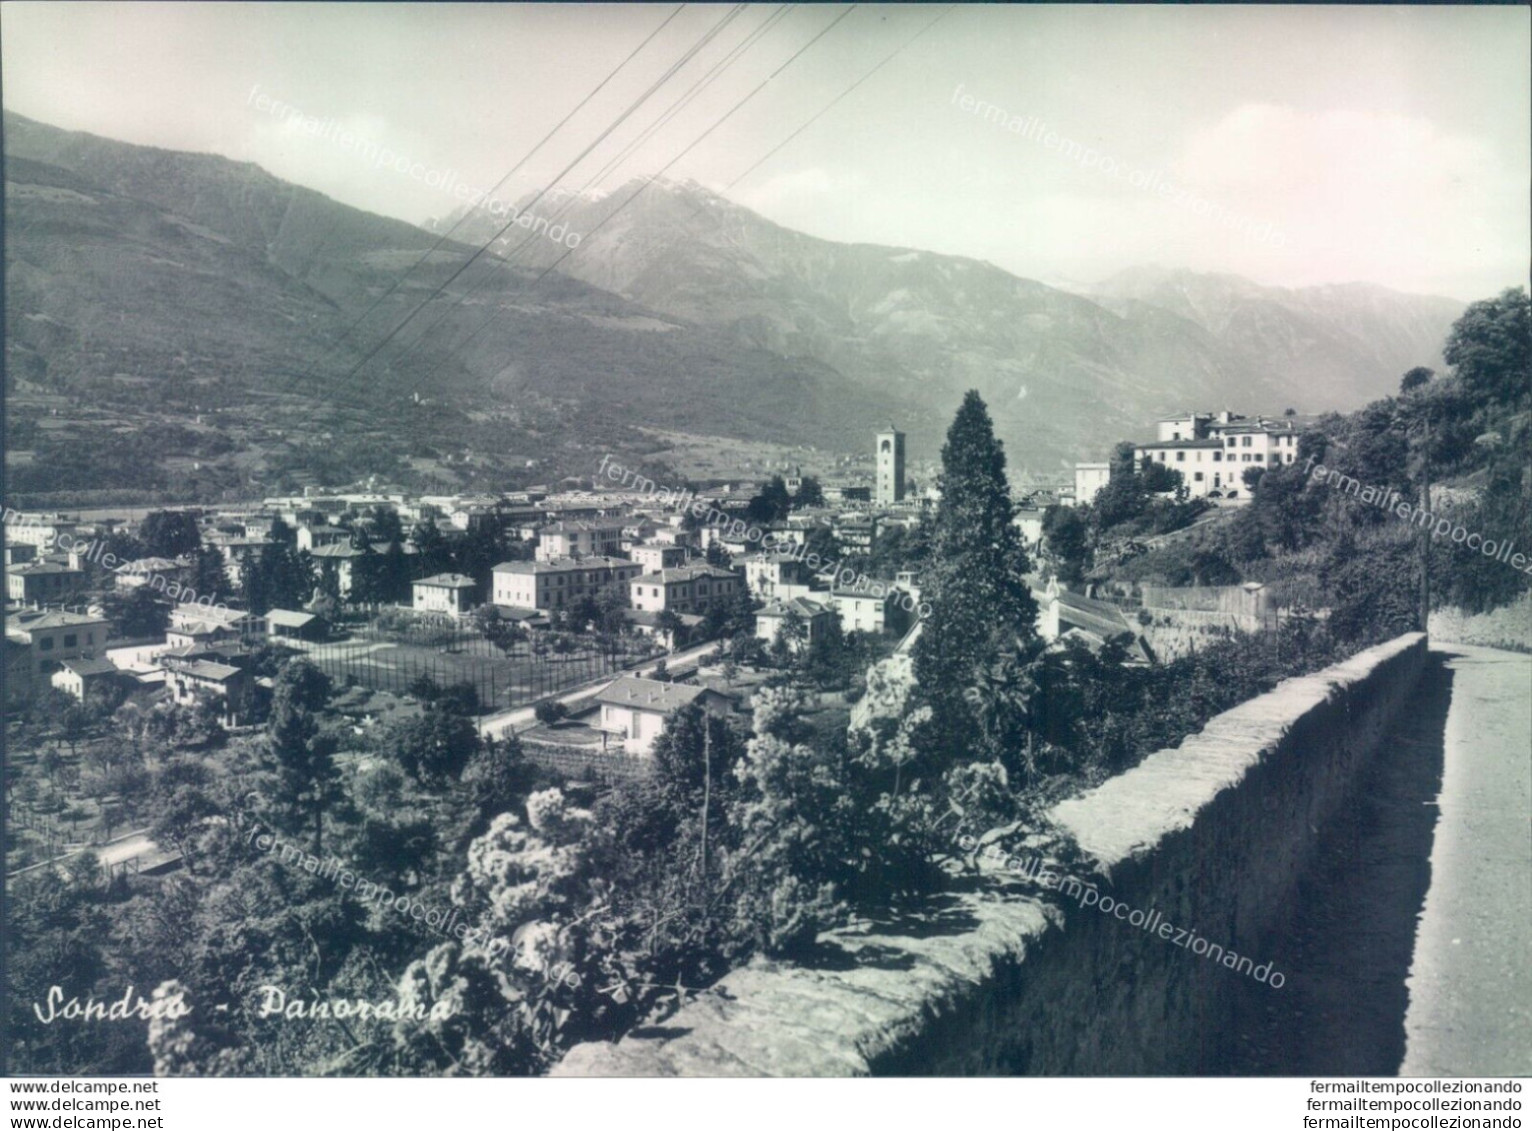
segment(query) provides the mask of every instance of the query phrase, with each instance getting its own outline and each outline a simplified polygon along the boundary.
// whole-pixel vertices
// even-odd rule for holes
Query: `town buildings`
[[[699,565],[659,571],[634,577],[629,583],[630,604],[633,609],[641,611],[701,614],[714,602],[731,599],[744,585],[743,579],[734,571],[706,565]]]
[[[621,553],[625,522],[621,519],[604,520],[560,521],[542,529],[535,554],[538,561],[553,561],[572,557],[605,556]]]
[[[444,614],[455,619],[461,617],[478,605],[477,595],[478,585],[474,579],[458,573],[444,573],[415,581],[412,585],[412,606],[416,612]]]
[[[595,700],[600,706],[599,729],[618,738],[629,755],[652,756],[654,742],[664,728],[667,717],[673,712],[696,702],[707,712],[722,717],[732,705],[728,697],[709,688],[658,681],[631,676],[621,676],[596,695]]]
[[[32,561],[9,569],[6,573],[6,600],[16,604],[38,607],[66,602],[80,593],[85,587],[86,575],[82,569],[50,561]]]
[[[64,661],[97,658],[104,649],[111,632],[111,623],[104,618],[55,610],[22,610],[8,613],[6,619],[6,694],[9,701],[35,693],[43,686],[42,677],[52,675]]]
[[[1074,476],[1074,501],[1080,504],[1092,504],[1100,490],[1106,486],[1110,478],[1110,464],[1103,462],[1075,463]]]
[[[787,647],[794,653],[808,649],[828,632],[840,615],[835,608],[804,597],[795,597],[787,600],[770,600],[756,614],[756,636],[769,646],[775,644],[782,635],[783,626],[795,616],[802,630],[797,639],[784,638]]]
[[[506,562],[493,567],[492,598],[494,605],[524,609],[548,610],[571,606],[586,597],[594,597],[604,588],[613,584],[624,585],[643,572],[643,565],[622,558],[595,556],[528,562]]]
[[[1247,418],[1227,411],[1218,413],[1191,413],[1159,421],[1159,440],[1135,447],[1135,467],[1154,461],[1180,472],[1189,497],[1243,498],[1250,492],[1243,473],[1254,466],[1264,469],[1296,461],[1300,428],[1292,419]]]

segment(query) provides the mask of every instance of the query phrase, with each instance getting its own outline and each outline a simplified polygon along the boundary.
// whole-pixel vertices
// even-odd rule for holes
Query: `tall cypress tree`
[[[932,531],[929,563],[922,577],[922,599],[931,606],[914,653],[914,670],[921,697],[932,707],[935,739],[949,756],[961,755],[974,731],[973,708],[964,695],[993,662],[1034,639],[1037,608],[1024,577],[1028,563],[1014,515],[1003,450],[979,393],[970,389],[950,428],[942,451],[941,496]]]
[[[337,745],[335,736],[320,730],[319,718],[333,690],[329,678],[305,658],[286,663],[275,679],[267,743],[276,772],[269,798],[273,804],[277,821],[287,831],[295,833],[312,828],[315,854],[321,854],[324,816],[344,797],[340,775],[333,758]]]

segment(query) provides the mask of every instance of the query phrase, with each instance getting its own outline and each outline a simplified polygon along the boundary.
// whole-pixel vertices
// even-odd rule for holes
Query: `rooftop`
[[[789,612],[793,612],[804,618],[810,618],[825,614],[831,611],[818,602],[800,597],[795,597],[788,601],[776,600],[769,602],[756,613],[757,617],[785,617]]]
[[[310,613],[274,608],[267,611],[267,618],[270,623],[278,626],[300,628],[305,627],[316,620],[315,615]]]
[[[119,670],[111,661],[103,659],[75,659],[63,661],[61,667],[83,677],[97,676],[114,673]]]
[[[108,623],[104,618],[61,611],[32,611],[8,614],[6,624],[7,632],[29,632],[43,630],[94,625],[104,625]]]
[[[1202,440],[1185,440],[1161,442],[1143,443],[1136,446],[1141,450],[1154,449],[1221,449],[1224,445],[1217,439],[1204,439]]]
[[[661,713],[667,713],[690,704],[704,694],[718,694],[705,688],[627,676],[619,678],[595,696],[595,702],[635,708]]]
[[[732,571],[708,565],[696,565],[671,568],[644,574],[634,580],[654,584],[669,584],[710,578],[725,579],[737,579],[738,575]]]
[[[640,568],[638,564],[627,559],[596,555],[579,558],[565,557],[544,561],[511,561],[494,565],[493,573],[530,574],[564,572],[572,570],[627,567]]]
[[[235,666],[203,660],[172,662],[174,670],[179,673],[223,683],[239,673],[241,669]]]
[[[425,586],[454,589],[469,589],[477,587],[477,582],[472,578],[461,574],[448,572],[417,580],[413,584],[417,586]]]

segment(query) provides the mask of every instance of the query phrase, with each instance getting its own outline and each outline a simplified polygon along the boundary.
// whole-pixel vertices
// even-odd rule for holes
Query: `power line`
[[[586,234],[588,239],[623,211],[659,178],[747,104],[781,73],[860,6],[854,3],[799,49],[664,166]],[[444,355],[421,380],[426,381],[444,366],[449,359],[474,340],[498,318],[500,312],[496,311],[463,341]],[[535,286],[578,249],[569,249],[539,274],[529,286]]]
[[[548,187],[539,192],[526,207],[531,208],[561,179],[624,122],[667,81],[684,66],[745,9],[746,5],[738,3],[728,12],[636,99],[549,183]],[[341,378],[341,384],[349,382],[421,312],[477,261],[516,221],[512,219],[502,227],[406,316],[398,323]]]
[[[744,54],[786,15],[790,5],[782,5],[699,79],[650,125],[582,185],[551,217],[556,222],[571,211],[581,196],[605,177],[690,103],[708,86]],[[426,328],[389,362],[389,371],[447,321],[455,310],[498,275],[486,274],[483,278],[464,290],[436,321]],[[521,252],[540,238],[534,232],[500,258],[503,264],[512,264]]]
[[[651,42],[674,20],[687,5],[682,2],[572,109],[535,144],[521,158],[484,196],[484,200],[490,199],[550,140],[603,89]],[[445,232],[441,234],[427,251],[398,277],[385,293],[375,300],[351,325],[341,332],[339,344],[344,344],[375,310],[393,295],[408,277],[446,243],[451,237],[474,213],[470,208]],[[340,222],[338,218],[325,240]]]
[[[956,5],[950,5],[861,77],[754,163],[725,186],[724,193],[733,188],[792,141],[814,124],[846,97],[871,78],[888,63],[955,10]]]

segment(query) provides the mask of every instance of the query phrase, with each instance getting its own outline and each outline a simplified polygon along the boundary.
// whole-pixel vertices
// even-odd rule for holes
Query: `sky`
[[[608,192],[638,174],[697,180],[785,226],[828,239],[919,248],[983,259],[1021,276],[1081,289],[1142,264],[1235,274],[1281,287],[1359,281],[1472,301],[1527,282],[1532,155],[1529,8],[1513,7],[814,5],[688,6],[663,5],[80,4],[0,3],[4,108],[47,123],[141,144],[224,155],[377,213],[421,223],[459,208],[453,185],[487,190],[521,162],[505,194],[514,199],[550,186]],[[737,58],[601,180],[594,175],[740,46]],[[736,184],[745,172],[902,45],[899,54]],[[583,152],[653,86],[653,94],[582,158]],[[666,80],[666,72],[710,30],[715,35]],[[606,83],[543,146],[535,147],[606,78]]]

